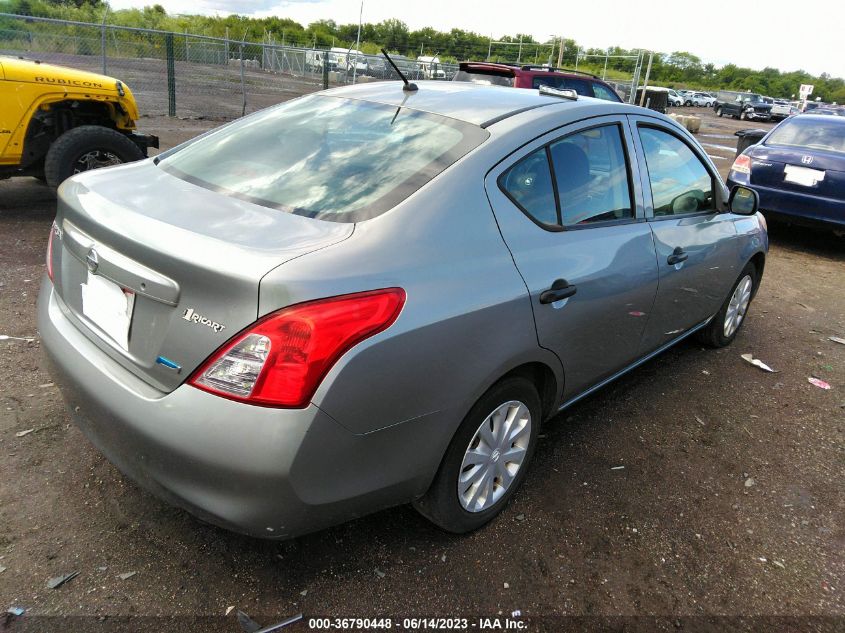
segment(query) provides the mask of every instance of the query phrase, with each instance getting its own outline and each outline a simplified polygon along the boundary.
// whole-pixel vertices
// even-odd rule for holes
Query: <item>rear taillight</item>
[[[47,274],[50,280],[53,281],[53,276],[52,257],[54,236],[57,231],[57,226],[54,220],[51,227],[49,236],[48,241],[46,257]]]
[[[735,160],[731,168],[731,171],[744,174],[750,174],[752,162],[750,157],[744,154],[740,154]]]
[[[187,381],[195,387],[226,398],[263,406],[298,408],[308,404],[321,380],[341,356],[359,342],[384,330],[394,323],[404,305],[406,294],[400,287],[339,296],[300,304],[283,309],[264,318],[229,341],[206,361]]]

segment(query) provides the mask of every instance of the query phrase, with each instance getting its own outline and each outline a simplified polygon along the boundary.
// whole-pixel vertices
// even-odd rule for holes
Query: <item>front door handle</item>
[[[570,285],[569,282],[564,279],[558,279],[553,282],[551,287],[540,294],[539,300],[541,304],[547,304],[571,297],[577,292],[577,287],[574,285]]]
[[[688,258],[688,254],[680,247],[676,247],[671,255],[668,256],[667,261],[668,265],[674,265],[686,261]]]

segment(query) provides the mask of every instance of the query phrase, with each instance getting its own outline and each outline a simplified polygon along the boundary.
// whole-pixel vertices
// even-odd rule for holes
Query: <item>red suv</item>
[[[611,86],[593,75],[577,71],[540,66],[484,62],[461,62],[453,81],[459,81],[515,87],[519,88],[536,89],[543,85],[559,89],[573,89],[580,95],[618,102],[622,101]]]

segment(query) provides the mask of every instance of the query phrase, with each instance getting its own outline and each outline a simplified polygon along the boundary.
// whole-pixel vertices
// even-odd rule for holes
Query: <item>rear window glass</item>
[[[471,72],[464,70],[459,70],[454,77],[452,81],[459,81],[468,82],[485,85],[494,85],[512,87],[514,86],[514,76],[509,76],[498,73],[494,71],[486,71],[478,69]]]
[[[777,145],[821,150],[845,153],[845,122],[834,118],[829,120],[799,116],[788,119],[774,130],[766,141],[765,145]]]
[[[257,113],[227,126],[161,159],[158,166],[173,175],[203,187],[269,207],[304,216],[339,222],[356,222],[374,217],[393,207],[486,139],[489,133],[479,127],[449,118],[405,108],[328,96],[307,96]]]

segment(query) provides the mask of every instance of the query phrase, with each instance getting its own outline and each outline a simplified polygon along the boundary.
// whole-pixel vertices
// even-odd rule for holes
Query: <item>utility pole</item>
[[[357,69],[359,56],[360,42],[362,23],[362,18],[364,1],[362,0],[360,8],[359,17],[359,22],[356,43],[356,49],[355,60],[353,70],[353,84],[355,84],[357,79]],[[348,55],[347,58],[348,61]]]
[[[563,59],[563,53],[564,41],[563,36],[560,36],[558,56],[557,66],[558,68],[562,67]]]
[[[524,37],[520,36],[519,47],[518,54],[518,58],[517,62],[521,64],[521,60],[522,46],[523,38]]]
[[[602,79],[606,81],[606,75],[608,62],[609,52],[609,47],[606,51],[604,69]]]
[[[492,41],[493,43],[492,36],[493,38],[492,33],[491,35],[488,47],[488,55],[486,61],[490,61],[491,57],[492,47]]]

